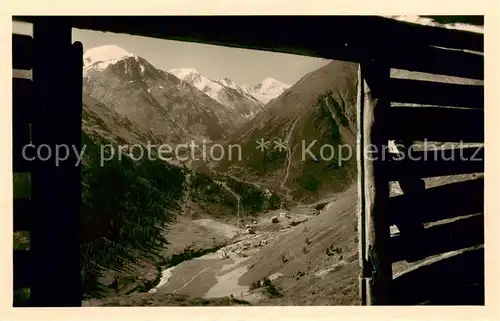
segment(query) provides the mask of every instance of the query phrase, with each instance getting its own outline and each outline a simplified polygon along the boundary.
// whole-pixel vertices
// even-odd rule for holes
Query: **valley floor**
[[[182,216],[170,229],[166,239],[171,245],[165,255],[182,252],[185,247],[208,248],[216,244],[227,244],[215,253],[210,253],[181,263],[163,271],[159,284],[147,293],[133,294],[128,300],[126,296],[97,300],[91,300],[84,305],[112,305],[121,301],[120,305],[129,301],[150,300],[151,305],[162,297],[165,305],[179,305],[174,296],[198,298],[198,303],[216,300],[230,299],[227,305],[247,302],[252,305],[334,305],[341,304],[350,305],[357,304],[358,297],[357,288],[358,265],[355,238],[355,190],[351,189],[347,194],[349,198],[339,197],[330,200],[330,204],[319,210],[316,204],[298,206],[289,211],[277,210],[244,220],[236,227],[236,222],[221,222],[208,218],[191,220]],[[332,225],[326,221],[338,220],[337,233],[331,233]],[[351,237],[345,239],[346,231]],[[268,279],[268,284],[263,283],[263,279]]]
[[[147,293],[140,294],[141,298],[149,297],[151,302],[157,302],[158,298],[170,298],[162,305],[181,305],[172,297],[191,298],[193,305],[206,305],[224,302],[228,305],[239,304],[264,305],[359,305],[358,282],[359,271],[356,209],[357,199],[356,187],[353,186],[344,192],[314,204],[296,206],[290,210],[276,210],[243,220],[238,223],[236,219],[222,222],[209,218],[190,219],[182,216],[170,229],[167,238],[170,245],[165,255],[182,252],[187,247],[202,249],[218,247],[218,251],[185,261],[162,272],[160,283]],[[480,265],[483,248],[481,234],[471,241],[464,237],[465,226],[482,227],[482,213],[477,213],[424,224],[426,233],[432,233],[439,226],[439,237],[443,228],[453,229],[455,242],[452,247],[434,248],[433,252],[426,251],[427,244],[420,239],[419,246],[422,256],[408,261],[404,256],[409,253],[405,247],[393,263],[394,279],[405,284],[414,281],[408,277],[415,271],[423,275],[420,284],[437,279],[426,274],[438,272],[428,266],[447,266],[445,270],[451,275],[442,286],[453,287],[463,295],[457,299],[447,292],[432,301],[437,302],[480,302],[483,281]],[[462,177],[430,179],[426,184],[427,188],[477,179],[481,182],[481,177],[467,175]],[[393,226],[391,230],[391,241],[398,242],[399,230]],[[413,304],[423,304],[425,298],[415,296]],[[463,270],[465,266],[479,266],[474,270]],[[397,188],[392,188],[393,197],[400,193]],[[102,306],[107,300],[96,304]]]
[[[261,289],[250,289],[250,284],[243,284],[240,279],[256,265],[251,262],[259,251],[263,251],[274,244],[275,240],[280,238],[301,227],[300,225],[315,217],[316,211],[308,208],[297,208],[291,211],[277,211],[271,212],[254,220],[250,219],[244,228],[238,228],[234,225],[218,222],[212,219],[202,219],[190,221],[195,225],[199,225],[211,230],[211,232],[230,239],[227,245],[223,247],[216,253],[211,253],[182,263],[176,266],[163,271],[161,283],[149,292],[153,293],[175,293],[208,299],[211,298],[232,297],[250,302],[252,304],[257,304],[262,301],[268,299]],[[278,273],[266,276],[273,281],[282,278],[283,274]],[[278,216],[278,222],[272,223],[272,216]],[[227,256],[222,254],[227,252]]]

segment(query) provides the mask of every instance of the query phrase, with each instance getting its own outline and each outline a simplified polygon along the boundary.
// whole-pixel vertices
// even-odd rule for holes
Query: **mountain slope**
[[[165,162],[150,161],[146,158],[139,161],[133,161],[127,156],[113,158],[101,165],[101,145],[111,143],[93,135],[84,133],[82,142],[86,147],[82,172],[82,232],[81,248],[82,260],[82,281],[84,297],[92,297],[106,295],[113,290],[112,284],[108,284],[104,276],[114,270],[130,276],[134,275],[141,265],[147,264],[154,265],[160,259],[159,254],[166,245],[163,234],[165,226],[174,221],[182,200],[183,193],[184,173],[180,169]],[[137,279],[133,278],[129,280],[136,283]]]
[[[353,149],[355,145],[355,112],[357,73],[357,65],[350,63],[334,61],[326,66],[308,74],[267,106],[263,112],[241,129],[229,143],[242,145],[244,158],[242,162],[221,162],[218,169],[248,180],[262,183],[273,188],[279,188],[297,200],[314,200],[333,192],[341,191],[354,180],[356,169],[352,160],[341,162],[337,151],[339,146],[345,144]],[[266,150],[260,152],[256,143],[260,138],[270,142]],[[280,151],[276,143],[279,139],[286,140],[288,149]],[[314,160],[320,158],[320,147],[327,144],[327,150],[324,149],[325,160]],[[312,157],[306,151],[311,144]],[[329,145],[334,149],[333,157]]]
[[[107,141],[119,144],[133,144],[150,142],[154,144],[161,144],[167,140],[167,135],[160,135],[147,128],[143,127],[132,121],[126,116],[120,114],[113,109],[100,102],[85,92],[83,95],[82,122],[84,132],[92,136],[99,137]]]

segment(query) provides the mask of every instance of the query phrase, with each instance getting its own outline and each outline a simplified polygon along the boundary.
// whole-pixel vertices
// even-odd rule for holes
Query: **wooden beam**
[[[391,102],[395,102],[421,104],[440,106],[448,106],[463,107],[479,109],[484,109],[484,87],[477,85],[467,85],[424,81],[396,78],[391,78],[390,85],[390,98]]]
[[[366,277],[370,277],[367,267],[365,248],[366,248],[366,229],[365,206],[365,196],[364,191],[365,187],[364,176],[364,144],[363,135],[364,121],[363,117],[364,113],[364,89],[362,71],[360,66],[358,66],[357,97],[357,150],[357,169],[358,173],[357,178],[357,197],[358,201],[357,214],[358,225],[357,229],[358,237],[358,249],[360,270],[359,281],[359,289],[361,304],[363,306],[367,305],[367,292]]]
[[[401,154],[394,156],[390,164],[389,176],[389,180],[396,181],[403,179],[413,178],[417,179],[421,178],[452,175],[472,173],[480,173],[484,172],[484,147],[468,147],[466,148],[456,148],[429,150],[415,152],[409,151],[405,151]]]
[[[415,141],[422,141],[426,139],[429,141],[452,142],[484,142],[484,111],[480,110],[449,108],[429,107],[392,107],[387,114],[388,119],[387,132],[389,139]]]
[[[150,16],[146,17],[136,16],[72,16],[71,20],[73,27],[77,28],[139,35],[149,37],[166,38],[173,35],[181,36],[189,34],[197,35],[201,39],[208,39],[222,36],[217,32],[234,33],[242,38],[243,43],[247,41],[246,35],[272,30],[271,36],[275,37],[287,31],[301,29],[314,36],[323,32],[326,24],[337,27],[342,33],[336,33],[333,37],[339,37],[339,34],[348,34],[363,41],[370,40],[375,36],[379,42],[390,43],[399,37],[402,44],[410,43],[414,45],[428,45],[484,52],[484,38],[483,34],[460,30],[452,30],[440,27],[427,26],[405,22],[378,16],[219,16],[215,17],[205,16]],[[37,16],[14,16],[15,20],[30,22],[36,21]],[[206,28],[212,24],[213,28]]]
[[[363,125],[361,136],[363,143],[363,160],[364,166],[362,175],[364,176],[364,206],[366,225],[365,264],[369,266],[363,271],[367,280],[367,305],[384,305],[389,304],[392,269],[389,253],[389,244],[390,234],[387,207],[389,196],[389,183],[386,171],[386,163],[383,158],[372,154],[373,148],[381,151],[388,141],[385,131],[387,115],[389,108],[388,94],[387,93],[390,75],[390,68],[378,62],[373,62],[369,64],[361,64],[361,73],[363,77],[364,106],[363,111]]]
[[[12,34],[12,69],[21,69],[28,70],[33,68],[34,62],[34,42],[32,37],[27,35]]]
[[[52,160],[37,163],[32,175],[32,195],[33,205],[37,210],[37,215],[33,215],[32,241],[31,248],[36,266],[36,275],[31,293],[33,306],[52,307],[64,307],[81,306],[82,297],[80,267],[80,227],[81,205],[80,167],[75,165],[77,156],[71,153],[67,159],[57,164]],[[33,143],[36,145],[47,144],[53,151],[58,144],[81,150],[82,66],[81,46],[77,51],[72,45],[72,31],[70,22],[62,16],[36,20],[33,27],[33,36],[37,49],[33,77],[36,92],[37,104],[34,114],[36,118],[33,125]],[[52,295],[54,292],[62,295]]]

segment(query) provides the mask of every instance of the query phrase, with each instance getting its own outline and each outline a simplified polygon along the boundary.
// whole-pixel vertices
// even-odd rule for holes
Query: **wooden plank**
[[[461,182],[448,184],[428,189],[421,194],[417,202],[411,202],[411,196],[407,195],[402,195],[390,198],[388,209],[391,223],[395,223],[402,216],[410,216],[415,215],[419,217],[408,217],[408,219],[415,219],[419,222],[433,222],[454,217],[482,213],[484,210],[484,179],[480,178]]]
[[[13,172],[29,172],[31,169],[31,164],[23,155],[23,148],[30,143],[30,129],[29,124],[31,120],[31,113],[33,104],[34,92],[33,83],[30,79],[13,78],[13,103],[12,107],[13,123]]]
[[[31,231],[31,218],[33,214],[33,209],[32,202],[27,199],[14,199],[13,207],[13,211],[14,231]]]
[[[357,229],[358,235],[358,247],[360,272],[359,281],[359,289],[361,305],[365,306],[367,303],[367,294],[366,277],[369,276],[365,266],[366,260],[365,261],[366,255],[365,251],[366,245],[366,221],[365,216],[364,171],[364,148],[363,133],[364,121],[363,117],[364,113],[364,93],[363,78],[360,66],[358,66],[357,99],[357,151],[357,169],[358,173],[357,180],[357,196],[358,200],[357,215],[358,225]]]
[[[401,235],[391,238],[391,259],[395,262],[399,262],[405,260],[410,263],[417,262],[428,257],[473,246],[484,244],[484,215],[478,214],[447,221],[432,225],[422,230],[420,234],[415,236],[413,241],[417,246],[410,245],[406,242],[402,242]]]
[[[368,147],[382,148],[387,145],[388,141],[385,134],[386,116],[389,109],[389,103],[387,93],[390,74],[390,67],[376,62],[369,64],[361,64],[363,79],[364,100],[362,137],[364,148],[364,208],[366,220],[366,234],[365,263],[370,266],[363,272],[371,274],[365,276],[367,280],[367,305],[384,305],[389,304],[390,285],[392,278],[392,268],[388,250],[390,235],[387,205],[389,197],[389,183],[387,177],[385,162],[382,157],[366,157],[371,151]]]
[[[408,47],[404,48],[392,47],[386,47],[391,50],[383,53],[384,59],[389,63],[392,68],[436,74],[484,80],[484,59],[483,55],[479,54],[433,47]]]
[[[390,85],[390,101],[396,102],[445,106],[465,107],[469,108],[484,109],[484,87],[476,85],[467,85],[424,81],[395,78],[391,78]]]
[[[401,179],[416,178],[421,178],[461,174],[472,173],[480,173],[484,172],[484,147],[469,147],[465,148],[456,148],[429,150],[415,152],[410,150],[404,151],[393,158],[390,164],[389,176],[389,180],[393,181],[397,181]]]
[[[37,267],[33,264],[30,250],[18,250],[13,252],[13,281],[14,289],[17,289],[31,287],[33,279],[32,272]]]
[[[26,35],[12,34],[12,69],[23,69],[28,70],[33,68],[34,62],[34,46],[33,37]]]
[[[394,296],[394,305],[403,305],[407,306],[425,303],[427,305],[484,305],[485,279],[485,267],[484,246],[479,245],[453,250],[427,258],[395,277],[393,284]]]
[[[389,124],[386,129],[388,133],[389,139],[399,140],[422,141],[426,139],[429,141],[454,142],[484,142],[484,111],[480,110],[448,108],[432,107],[392,107],[387,114]]]

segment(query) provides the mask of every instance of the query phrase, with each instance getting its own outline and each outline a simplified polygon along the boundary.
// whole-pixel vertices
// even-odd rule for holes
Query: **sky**
[[[265,78],[270,77],[291,85],[298,81],[302,76],[327,64],[328,60],[317,58],[295,55],[243,49],[159,39],[112,33],[107,33],[87,30],[73,29],[73,41],[81,41],[84,47],[84,51],[97,46],[113,44],[118,46],[133,54],[143,57],[156,67],[167,71],[174,68],[193,68],[209,78],[216,79],[228,77],[240,85],[247,84],[258,84]],[[14,32],[23,33],[29,33],[30,26],[16,22],[13,24]]]

